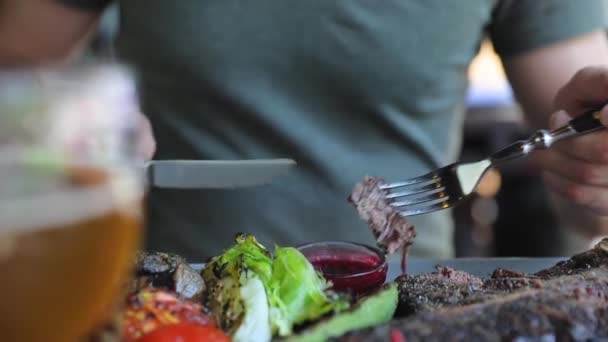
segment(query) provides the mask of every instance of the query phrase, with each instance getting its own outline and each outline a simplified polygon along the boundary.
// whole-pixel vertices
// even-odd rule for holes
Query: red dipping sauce
[[[333,289],[337,292],[347,292],[357,296],[366,294],[381,287],[386,280],[388,267],[384,253],[378,249],[370,246],[355,243],[336,241],[329,241],[325,242],[316,242],[297,247],[311,263],[315,269],[319,271],[325,278],[333,283]]]

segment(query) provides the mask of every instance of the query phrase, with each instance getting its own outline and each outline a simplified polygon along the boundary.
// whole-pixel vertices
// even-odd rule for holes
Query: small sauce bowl
[[[337,292],[347,292],[357,296],[364,295],[373,291],[379,288],[385,283],[387,275],[388,267],[385,254],[377,248],[362,244],[342,241],[325,241],[321,242],[315,242],[299,246],[298,249],[325,278],[333,283],[333,289]]]

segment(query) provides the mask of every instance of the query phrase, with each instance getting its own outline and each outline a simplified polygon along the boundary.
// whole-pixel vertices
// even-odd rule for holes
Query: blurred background
[[[540,176],[527,166],[525,162],[515,162],[489,175],[480,187],[480,195],[457,208],[454,213],[457,226],[455,237],[457,256],[462,257],[487,256],[565,256],[587,249],[592,242],[561,228],[556,218],[552,213]],[[524,121],[522,114],[513,97],[500,62],[488,40],[482,46],[469,71],[470,85],[467,96],[468,111],[465,126],[462,160],[471,160],[480,158],[518,139],[527,137],[531,132]],[[104,16],[98,32],[85,58],[105,58],[113,55],[112,40],[119,24],[116,7],[110,7]]]

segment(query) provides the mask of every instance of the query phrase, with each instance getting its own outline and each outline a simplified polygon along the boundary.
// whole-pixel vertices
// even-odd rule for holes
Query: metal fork
[[[454,163],[435,170],[427,174],[401,182],[389,183],[381,185],[382,189],[387,191],[386,200],[404,216],[412,216],[450,208],[460,203],[464,199],[472,195],[483,175],[491,168],[508,161],[526,156],[535,150],[547,149],[554,143],[565,139],[584,135],[604,128],[599,119],[600,108],[588,112],[571,120],[568,124],[552,131],[544,130],[538,130],[530,138],[516,142],[492,154],[486,158],[472,163]]]

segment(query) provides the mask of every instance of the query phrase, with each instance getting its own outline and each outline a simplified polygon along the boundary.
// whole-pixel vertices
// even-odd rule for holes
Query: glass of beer
[[[134,83],[129,71],[119,66],[106,65],[71,70],[43,70],[0,74],[0,341],[19,341],[81,341],[110,317],[114,309],[120,302],[125,283],[130,278],[133,256],[140,243],[142,228],[142,201],[144,186],[136,148],[138,109]]]

